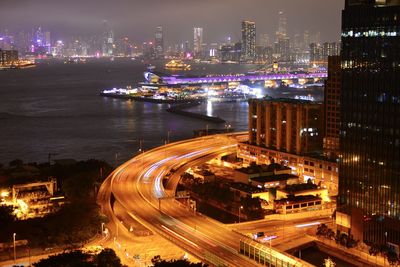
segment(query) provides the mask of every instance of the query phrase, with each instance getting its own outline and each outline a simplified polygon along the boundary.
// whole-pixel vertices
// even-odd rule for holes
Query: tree
[[[46,267],[50,266],[55,267],[94,267],[95,265],[91,262],[90,261],[91,255],[83,252],[80,250],[74,250],[76,251],[72,251],[59,254],[50,256],[46,259],[43,259],[38,262],[33,264],[34,267]]]
[[[123,266],[120,259],[116,254],[114,250],[107,248],[105,249],[103,249],[96,257],[95,263],[96,262],[98,267],[121,267]]]
[[[18,167],[22,165],[23,165],[23,161],[19,159],[15,159],[9,162],[9,164],[10,167]]]
[[[387,253],[386,256],[390,265],[395,265],[399,260],[397,253],[393,250],[390,249]]]
[[[369,254],[373,256],[379,255],[378,254],[380,251],[379,245],[378,245],[375,243],[371,245],[369,249]]]
[[[10,223],[14,221],[16,217],[15,216],[13,213],[13,209],[12,206],[2,205],[0,205],[0,226],[1,228]]]
[[[156,256],[154,256],[151,261],[154,266],[155,267],[205,267],[209,266],[207,264],[199,263],[192,263],[185,259],[173,260],[168,261],[161,259],[162,258],[158,255]]]

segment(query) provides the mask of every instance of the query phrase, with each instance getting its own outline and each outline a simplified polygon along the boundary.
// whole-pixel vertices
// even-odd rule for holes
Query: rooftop
[[[288,170],[292,170],[288,167],[277,163],[273,163],[269,165],[252,165],[248,167],[241,168],[235,170],[237,171],[248,174],[258,173],[263,172],[270,172]]]
[[[279,200],[275,200],[275,203],[285,204],[289,204],[305,202],[314,201],[318,201],[318,200],[322,201],[323,200],[319,197],[311,195],[303,195],[301,196],[289,196],[288,198],[284,198]]]
[[[260,183],[264,183],[280,181],[285,181],[291,179],[298,178],[298,176],[291,174],[277,174],[275,175],[263,176],[252,178],[250,179],[253,181],[259,182]]]
[[[252,185],[239,182],[234,182],[230,184],[230,187],[234,189],[239,190],[246,193],[250,194],[257,193],[265,192],[265,190],[264,190]]]

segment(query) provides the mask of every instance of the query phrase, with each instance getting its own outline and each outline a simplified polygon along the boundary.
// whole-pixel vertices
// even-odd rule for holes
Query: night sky
[[[257,27],[257,34],[266,33],[273,35],[278,25],[278,11],[285,11],[288,21],[288,31],[291,36],[296,31],[301,33],[307,29],[311,32],[321,32],[321,41],[339,41],[341,9],[344,5],[344,0],[0,0],[0,30],[8,29],[13,30],[30,30],[34,26],[42,26],[45,30],[50,30],[54,38],[62,38],[69,35],[81,36],[98,32],[101,28],[101,23],[104,19],[109,21],[117,35],[125,35],[136,41],[145,41],[153,38],[155,26],[160,25],[164,27],[166,43],[177,43],[192,39],[193,26],[204,27],[204,42],[219,41],[224,41],[228,35],[237,41],[240,37],[240,21],[244,19],[255,20]]]

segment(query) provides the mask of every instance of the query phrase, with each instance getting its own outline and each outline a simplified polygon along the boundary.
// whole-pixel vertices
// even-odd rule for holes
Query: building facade
[[[324,99],[325,121],[324,138],[323,142],[324,152],[329,156],[335,157],[335,156],[339,155],[339,142],[340,120],[340,110],[341,76],[341,61],[340,56],[329,56],[328,59],[328,77],[325,83]]]
[[[255,60],[256,52],[255,48],[256,44],[256,27],[255,22],[251,21],[242,21],[242,60],[246,62],[251,62]]]
[[[390,244],[400,245],[400,87],[400,0],[347,0],[342,16],[342,71],[341,116],[340,148],[342,156],[340,161],[339,196],[339,211],[349,217],[350,222],[341,226],[350,228],[350,232],[354,237],[367,243]]]
[[[203,28],[197,27],[195,27],[194,30],[194,34],[193,45],[194,43],[193,50],[194,54],[196,55],[200,54],[202,50],[203,38]]]
[[[18,62],[19,57],[18,55],[18,51],[14,50],[1,50],[0,48],[0,65],[12,65]]]
[[[156,58],[162,58],[164,55],[164,39],[163,30],[162,26],[158,26],[156,29],[155,36],[155,46]]]
[[[323,105],[321,104],[308,101],[288,99],[251,99],[249,103],[249,143],[267,147],[280,151],[297,154],[302,154],[311,152],[321,150],[323,134],[322,135],[323,109]]]

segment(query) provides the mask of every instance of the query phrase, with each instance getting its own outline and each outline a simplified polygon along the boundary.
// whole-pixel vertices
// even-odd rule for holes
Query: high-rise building
[[[340,43],[334,42],[326,42],[322,44],[322,55],[324,59],[326,59],[330,56],[335,56],[340,55]]]
[[[156,57],[158,58],[162,58],[164,55],[164,41],[163,30],[162,26],[158,26],[156,29],[155,36],[155,47]]]
[[[311,43],[309,47],[310,57],[310,63],[316,64],[320,63],[324,61],[323,53],[323,49],[322,49],[321,45],[320,45],[316,43]]]
[[[288,37],[280,37],[276,43],[275,41],[274,48],[274,54],[275,54],[278,61],[285,62],[290,60],[290,38]]]
[[[399,248],[400,243],[400,86],[400,0],[347,0],[342,15],[342,85],[340,105],[341,110],[340,153],[341,153],[339,190],[337,222],[342,230],[348,230],[355,238],[370,243],[385,244]]]
[[[308,30],[306,30],[305,32],[304,30],[303,37],[303,49],[308,50],[311,42],[310,41],[310,34]]]
[[[49,31],[45,31],[47,32],[44,32],[43,37],[43,45],[46,49],[47,54],[48,53],[51,53],[51,35]]]
[[[229,44],[223,45],[220,47],[221,61],[224,62],[238,62],[240,61],[241,49],[241,43],[240,42],[233,44]]]
[[[259,45],[265,47],[271,46],[270,45],[270,39],[268,34],[266,33],[262,33],[264,34],[260,34],[259,41]]]
[[[193,44],[194,44],[193,48],[195,55],[196,55],[200,54],[202,50],[203,38],[203,28],[197,27],[195,27],[194,30],[194,40]]]
[[[255,22],[251,21],[242,21],[242,55],[243,61],[250,62],[255,60],[256,50],[255,52],[256,40],[256,27]]]
[[[10,65],[15,64],[18,60],[18,51],[14,50],[1,50],[0,48],[0,65]]]
[[[339,155],[339,142],[340,120],[340,104],[341,82],[341,61],[340,56],[328,56],[328,77],[325,83],[324,96],[325,122],[324,133],[324,151],[326,155],[333,158]]]
[[[289,99],[263,99],[261,100],[253,99],[249,101],[249,144],[254,144],[276,150],[299,155],[316,151],[320,151],[322,147],[323,111],[323,105],[309,101]]]
[[[105,56],[112,56],[113,54],[114,39],[114,35],[112,30],[108,22],[109,21],[104,20],[103,23],[102,43],[102,55]]]
[[[287,25],[287,21],[286,17],[282,11],[281,10],[278,14],[278,29],[276,33],[277,40],[282,39],[280,38],[285,38],[287,35],[287,28],[286,30]]]

